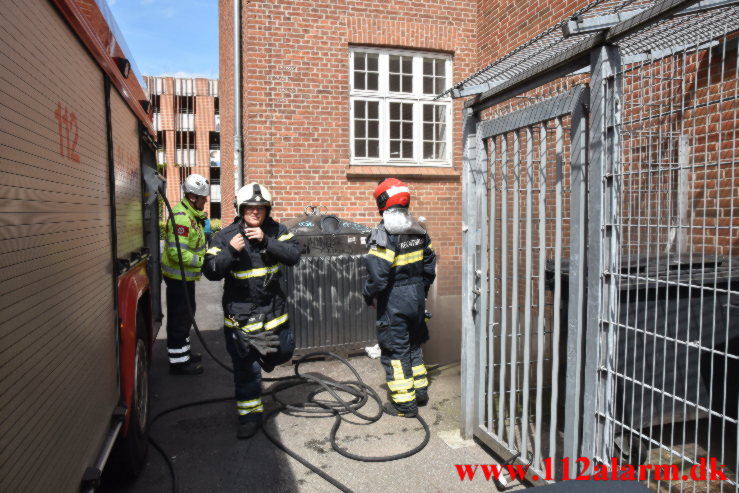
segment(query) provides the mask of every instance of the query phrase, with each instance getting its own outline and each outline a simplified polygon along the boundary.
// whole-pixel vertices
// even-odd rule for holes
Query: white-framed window
[[[349,65],[350,93],[350,140],[351,164],[415,166],[451,166],[452,110],[452,100],[449,96],[435,100],[435,96],[451,86],[452,78],[452,60],[449,54],[363,47],[351,47]]]

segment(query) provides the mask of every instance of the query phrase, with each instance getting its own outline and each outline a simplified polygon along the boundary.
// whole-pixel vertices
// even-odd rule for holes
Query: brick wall
[[[739,225],[735,187],[739,177],[736,165],[737,50],[736,33],[728,35],[729,42],[695,54],[677,55],[631,67],[624,77],[623,194],[621,203],[623,254],[654,255],[680,251],[686,254],[736,254],[739,249],[735,231]],[[528,2],[515,0],[495,3],[480,0],[478,4],[480,20],[478,27],[478,66],[483,67],[585,6],[588,1]],[[539,98],[559,93],[576,82],[588,82],[587,76],[557,80],[523,96]],[[518,98],[486,111],[483,116],[488,118],[531,104],[526,98]]]
[[[478,21],[477,29],[478,65],[484,67],[511,51],[588,4],[589,0],[503,0],[499,1],[485,0],[478,0]]]
[[[453,80],[459,80],[475,69],[476,3],[468,0],[428,1],[327,1],[242,2],[242,86],[245,182],[258,181],[269,186],[277,203],[273,213],[278,219],[298,216],[306,205],[325,205],[329,212],[372,227],[379,219],[371,194],[379,178],[395,176],[409,183],[413,196],[411,211],[418,216],[425,216],[439,257],[439,293],[459,295],[461,251],[461,103],[456,103],[453,111],[454,155],[452,169],[349,166],[349,48],[351,44],[436,51],[453,54]],[[220,39],[223,178],[223,204],[231,204],[233,199],[231,160],[233,150],[232,87],[232,1],[220,0]],[[223,217],[233,210],[224,206]]]

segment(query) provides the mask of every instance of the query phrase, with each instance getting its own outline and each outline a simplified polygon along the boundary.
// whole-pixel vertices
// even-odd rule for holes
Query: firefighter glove
[[[280,344],[279,335],[271,331],[247,332],[240,330],[236,330],[234,336],[236,339],[237,352],[241,355],[239,348],[244,352],[244,358],[251,348],[255,349],[260,355],[265,356],[268,354],[277,352]]]

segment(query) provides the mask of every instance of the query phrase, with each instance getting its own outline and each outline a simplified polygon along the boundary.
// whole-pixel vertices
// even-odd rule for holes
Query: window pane
[[[401,137],[400,130],[401,132],[401,126],[399,122],[395,121],[391,121],[390,124],[390,138],[393,139],[400,139]]]
[[[423,137],[424,141],[428,141],[433,140],[433,124],[427,123],[426,122],[423,126]]]
[[[354,69],[357,70],[364,71],[365,69],[365,61],[366,53],[359,52],[355,52],[354,55]]]
[[[428,77],[424,77],[423,80],[423,93],[426,94],[435,94],[434,89],[433,78]]]
[[[379,157],[379,140],[372,140],[368,141],[368,148],[367,157],[371,157],[375,158]]]
[[[368,118],[377,120],[379,117],[379,103],[377,102],[367,102],[368,108]]]
[[[434,72],[433,71],[434,69],[433,64],[434,60],[429,58],[424,58],[423,61],[423,75],[426,76],[433,76]]]
[[[358,118],[364,119],[366,114],[365,109],[366,102],[364,101],[355,101],[354,108],[355,115],[355,119],[360,119]]]
[[[413,119],[413,105],[411,104],[403,104],[402,113],[403,111],[403,120],[412,121]]]
[[[369,121],[368,124],[368,133],[367,137],[370,138],[375,138],[375,139],[379,138],[379,122],[377,121]]]
[[[393,120],[399,120],[400,118],[400,109],[401,103],[390,103],[390,119]]]
[[[376,73],[368,73],[367,76],[367,80],[366,89],[369,90],[378,90],[378,74]]]
[[[355,140],[355,156],[358,157],[366,157],[366,141],[364,140]]]
[[[435,118],[437,122],[445,122],[446,116],[446,110],[445,106],[437,105],[434,106],[435,110]]]
[[[391,55],[389,58],[389,71],[392,73],[400,73],[400,59],[401,57],[397,55]]]
[[[426,122],[433,121],[433,105],[424,105],[423,108],[423,121]]]
[[[362,90],[366,89],[365,80],[365,73],[363,72],[355,71],[354,74],[354,88],[357,89]]]
[[[412,142],[404,141],[403,140],[402,149],[402,156],[403,158],[407,158],[409,159],[413,157],[413,146]]]
[[[390,157],[393,158],[399,158],[401,157],[400,152],[400,141],[398,140],[391,140],[390,143]]]
[[[402,137],[407,140],[412,140],[413,136],[413,126],[412,122],[404,122],[401,129],[402,131]]]
[[[440,77],[436,77],[438,78],[435,78],[435,88],[434,92],[438,94],[442,92],[446,89],[445,84],[445,79]]]
[[[370,72],[377,72],[378,70],[378,63],[379,55],[375,53],[368,53],[367,56],[367,70]]]
[[[433,143],[429,142],[424,142],[423,147],[423,158],[426,159],[433,159],[433,147],[434,147]]]
[[[438,77],[445,77],[445,60],[441,59],[436,59],[435,62],[435,73],[434,75]]]
[[[403,73],[410,74],[412,73],[412,57],[403,57],[402,63],[403,69]]]
[[[355,121],[355,137],[359,138],[363,138],[367,136],[366,131],[366,124],[364,120],[357,120],[359,121]]]
[[[400,75],[391,73],[389,77],[389,90],[393,92],[400,92],[402,91],[401,84],[401,79]]]
[[[404,92],[412,92],[412,76],[404,75],[402,77],[402,86],[401,91]]]
[[[436,160],[437,159],[444,159],[446,156],[446,143],[444,142],[440,142],[436,144],[437,148]]]

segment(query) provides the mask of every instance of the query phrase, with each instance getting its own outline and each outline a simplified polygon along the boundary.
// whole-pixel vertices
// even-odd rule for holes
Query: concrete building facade
[[[220,166],[220,124],[218,80],[201,78],[192,79],[167,77],[145,76],[148,97],[153,111],[153,126],[157,132],[158,150],[157,161],[167,182],[167,197],[173,205],[181,199],[181,183],[189,174],[196,173],[206,177],[211,183],[211,195],[206,206],[206,211],[211,219],[221,219]]]

